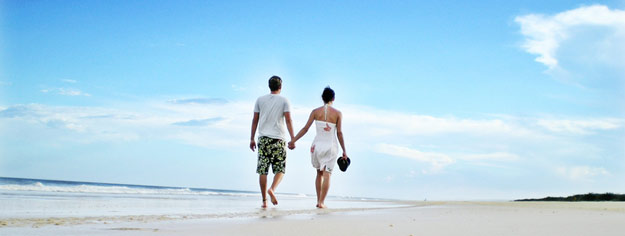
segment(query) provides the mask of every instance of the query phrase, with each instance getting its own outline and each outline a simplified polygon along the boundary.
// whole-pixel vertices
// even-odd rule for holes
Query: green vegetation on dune
[[[514,201],[569,201],[573,202],[578,201],[625,201],[625,194],[604,193],[600,194],[594,193],[590,193],[586,194],[582,194],[574,195],[566,197],[549,197],[537,199],[520,199]]]

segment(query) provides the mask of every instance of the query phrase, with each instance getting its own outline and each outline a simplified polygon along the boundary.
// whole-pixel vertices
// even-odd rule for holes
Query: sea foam
[[[247,193],[225,192],[220,192],[204,190],[193,190],[189,188],[159,188],[139,187],[117,186],[103,186],[82,184],[73,186],[65,186],[45,185],[39,181],[35,183],[26,185],[9,184],[7,185],[0,185],[0,190],[15,191],[29,191],[52,192],[79,193],[119,194],[135,194],[158,195],[212,195],[235,196],[255,196],[258,194]]]

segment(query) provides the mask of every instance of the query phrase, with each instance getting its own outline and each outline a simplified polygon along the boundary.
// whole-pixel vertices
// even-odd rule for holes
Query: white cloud
[[[521,162],[533,159],[542,159],[601,158],[605,153],[605,146],[599,141],[588,141],[587,138],[608,131],[624,130],[625,119],[616,118],[583,118],[571,119],[566,117],[556,118],[540,118],[491,115],[480,118],[466,118],[431,116],[384,110],[361,106],[342,106],[344,117],[344,131],[348,145],[348,151],[356,149],[370,150],[399,157],[410,158],[419,161],[429,163],[441,170],[449,164],[462,160],[468,162],[479,162],[479,164],[499,164],[512,161]],[[562,152],[562,150],[573,150],[572,146],[583,150],[575,152]],[[423,147],[434,152],[424,152]]]
[[[246,91],[247,89],[247,87],[244,87],[236,84],[232,84],[231,86],[234,91],[239,92]]]
[[[53,88],[51,89],[42,89],[41,92],[46,93],[55,93],[60,95],[71,96],[92,96],[88,93],[86,93],[81,91],[77,89],[69,88]]]
[[[452,117],[439,117],[429,116],[375,109],[368,107],[347,107],[344,111],[345,120],[359,126],[367,131],[369,135],[380,136],[405,135],[439,135],[456,133],[481,136],[483,135],[533,136],[537,134],[527,128],[499,119],[463,119]]]
[[[60,81],[67,83],[77,83],[77,81],[76,80],[68,79],[63,79]]]
[[[195,119],[183,121],[172,123],[173,125],[186,126],[205,126],[215,124],[215,123],[220,121],[224,119],[220,117],[212,117],[214,118],[200,119]]]
[[[506,152],[492,152],[494,153],[474,154],[462,154],[457,156],[461,159],[468,160],[484,160],[503,161],[509,161],[518,160],[519,156],[515,154]]]
[[[460,159],[468,161],[512,161],[519,160],[519,156],[515,154],[506,152],[497,152],[477,154],[449,154],[438,152],[425,152],[415,149],[407,147],[384,143],[380,143],[375,146],[374,150],[379,153],[385,154],[398,157],[407,158],[426,163],[431,164],[432,168],[430,171],[422,171],[424,174],[436,172],[451,164],[456,163],[456,159]],[[411,171],[410,177],[414,176],[415,172]]]
[[[56,91],[58,91],[58,94],[62,95],[73,96],[92,96],[89,94],[76,89],[68,89],[60,88]]]
[[[428,163],[432,165],[433,169],[439,169],[447,165],[454,163],[455,161],[446,154],[431,152],[424,152],[414,149],[406,147],[390,144],[382,143],[376,145],[375,150],[380,153],[394,156],[408,158],[419,161]]]
[[[622,129],[625,125],[625,119],[615,118],[581,118],[577,119],[563,118],[518,118],[513,116],[499,115],[488,116],[484,118],[474,119],[451,117],[439,117],[376,109],[370,107],[356,106],[346,106],[343,110],[345,127],[351,127],[370,138],[430,136],[443,136],[450,135],[495,138],[501,137],[523,139],[542,140],[549,137],[552,132],[566,133],[573,135],[587,135],[597,131]]]
[[[522,161],[526,158],[558,158],[563,159],[582,156],[590,158],[598,158],[603,149],[595,143],[587,141],[588,136],[608,130],[623,129],[624,120],[615,118],[587,119],[517,119],[505,116],[477,119],[417,115],[359,106],[344,106],[344,131],[347,152],[359,156],[371,151],[403,158],[408,158],[431,165],[433,173],[460,160],[485,164],[504,161]],[[25,127],[31,130],[46,129],[57,133],[59,137],[66,137],[82,143],[105,141],[165,139],[203,147],[220,149],[247,147],[253,105],[252,101],[236,102],[219,99],[192,98],[175,100],[143,102],[135,104],[119,104],[116,108],[51,106],[34,104],[10,106],[0,110],[0,125],[18,130]],[[296,133],[306,120],[312,108],[294,106],[292,112]],[[305,147],[315,135],[312,128],[298,147]],[[582,151],[571,151],[575,146]],[[561,152],[557,150],[566,150],[571,152]]]
[[[556,173],[565,178],[576,181],[580,180],[585,181],[592,180],[593,177],[602,176],[607,176],[611,173],[605,169],[600,167],[580,166],[575,166],[573,167],[560,167],[556,168]]]
[[[623,127],[624,121],[619,119],[609,118],[604,119],[582,120],[569,120],[565,119],[557,120],[549,120],[545,119],[536,121],[538,125],[545,128],[550,131],[556,132],[560,132],[578,134],[586,135],[598,130],[611,130],[618,129]]]
[[[179,104],[223,104],[227,103],[227,100],[219,98],[188,98],[186,99],[174,99],[169,101],[170,103]]]
[[[593,38],[583,44],[596,44],[595,51],[599,50],[593,59],[615,62],[624,65],[625,57],[622,55],[625,49],[625,11],[616,9],[612,10],[605,6],[601,5],[594,5],[590,6],[585,6],[553,15],[548,15],[532,14],[516,17],[515,20],[521,27],[521,33],[526,37],[522,47],[529,53],[538,55],[536,61],[545,65],[551,70],[557,68],[559,64],[557,52],[565,41],[580,36],[576,29],[583,27],[608,28],[609,32],[599,38]],[[587,57],[590,55],[583,55]]]
[[[49,106],[37,104],[19,105],[14,105],[0,111],[0,122],[11,122],[10,127],[30,127],[36,129],[48,129],[58,132],[59,137],[66,137],[81,143],[86,143],[102,141],[147,140],[154,138],[176,140],[193,145],[212,148],[222,148],[236,146],[245,146],[249,132],[249,123],[251,119],[251,111],[246,117],[239,113],[244,108],[253,104],[223,103],[210,104],[157,102],[158,103],[126,104],[122,107],[131,107],[135,109],[113,109],[94,107],[77,107]]]
[[[388,183],[393,181],[394,179],[394,177],[392,176],[386,176],[384,179],[384,181]]]

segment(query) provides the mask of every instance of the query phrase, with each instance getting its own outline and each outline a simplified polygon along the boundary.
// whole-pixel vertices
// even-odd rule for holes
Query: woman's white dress
[[[311,149],[311,160],[313,167],[319,170],[324,171],[332,172],[338,156],[338,143],[336,135],[336,124],[327,122],[327,111],[328,107],[327,103],[324,107],[324,120],[315,120],[316,130],[316,135],[313,141]]]

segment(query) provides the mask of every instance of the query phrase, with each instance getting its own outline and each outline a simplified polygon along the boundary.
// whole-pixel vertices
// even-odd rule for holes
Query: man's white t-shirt
[[[290,112],[290,104],[286,98],[276,94],[268,94],[258,98],[254,108],[254,112],[259,112],[258,138],[263,136],[276,139],[286,140],[287,134],[284,123],[284,112]]]

